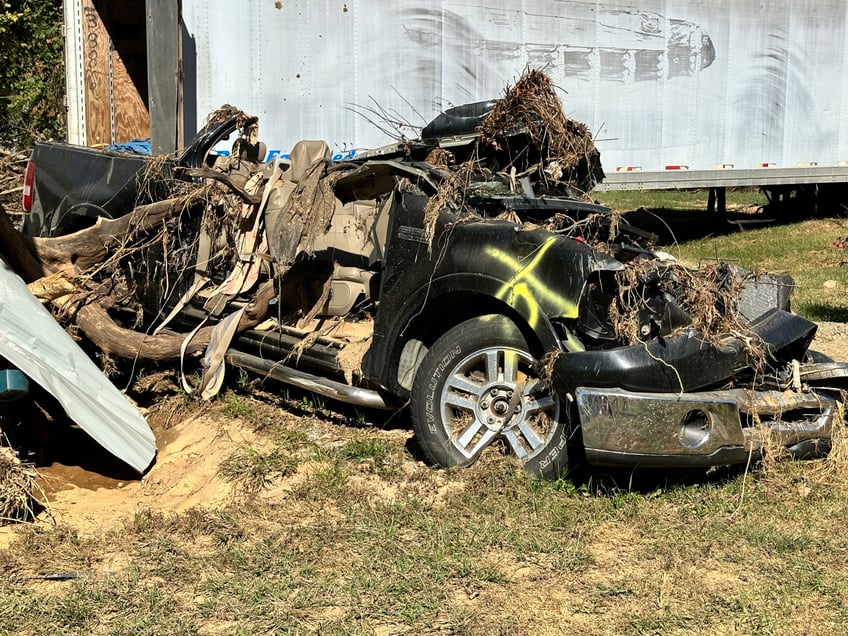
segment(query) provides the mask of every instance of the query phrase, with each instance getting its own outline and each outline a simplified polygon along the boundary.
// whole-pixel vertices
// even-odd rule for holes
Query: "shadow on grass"
[[[735,231],[738,227],[729,223],[722,215],[712,214],[702,210],[693,210],[662,208],[651,209],[641,208],[624,214],[625,220],[636,227],[649,232],[657,236],[657,245],[671,245],[688,241],[726,234]]]
[[[711,213],[704,209],[654,208],[641,208],[624,213],[625,220],[634,226],[657,235],[659,245],[666,245],[728,234],[767,226],[791,224],[814,218],[825,218],[844,217],[848,212],[848,184],[833,184],[830,188],[807,186],[793,191],[778,200],[773,197],[771,202],[755,211],[729,211],[725,214]]]
[[[795,309],[809,319],[818,322],[826,321],[829,322],[848,322],[848,308],[839,306],[834,306],[818,303],[799,303]]]
[[[584,487],[597,496],[610,496],[622,493],[647,494],[661,490],[667,490],[671,488],[704,485],[720,487],[738,479],[747,470],[744,465],[707,469],[689,469],[666,470],[656,469],[612,470],[605,472],[594,472],[573,480],[576,485]]]

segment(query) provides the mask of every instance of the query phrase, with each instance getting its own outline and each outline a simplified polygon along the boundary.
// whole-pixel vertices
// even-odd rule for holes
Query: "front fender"
[[[451,304],[450,299],[468,299],[468,302],[477,302],[478,306],[460,313],[479,314],[488,313],[484,298],[492,299],[492,305],[501,304],[522,319],[534,334],[542,347],[547,350],[559,347],[559,339],[548,316],[538,301],[529,293],[513,294],[505,281],[485,274],[457,273],[439,277],[418,289],[402,306],[396,326],[397,339],[405,340],[409,329],[414,326],[417,317],[428,314],[427,305],[442,308]]]
[[[447,330],[466,319],[480,315],[496,313],[510,316],[526,333],[529,339],[537,341],[542,351],[558,350],[562,345],[560,339],[549,318],[530,302],[515,303],[514,307],[498,297],[498,292],[503,289],[504,282],[486,275],[465,273],[447,275],[434,279],[407,296],[402,304],[391,316],[392,320],[384,322],[384,329],[380,331],[375,330],[374,340],[367,359],[371,375],[382,385],[398,393],[404,392],[397,379],[397,369],[404,346],[411,339],[430,343]]]
[[[726,382],[751,365],[751,360],[741,340],[732,338],[719,345],[693,328],[688,328],[676,334],[642,343],[605,350],[570,353],[559,356],[553,367],[553,380],[555,388],[560,395],[573,394],[577,387],[616,388],[636,392],[652,392],[677,393],[700,390]],[[816,325],[800,316],[775,309],[756,319],[749,327],[771,360],[802,359],[816,331]]]
[[[543,230],[525,230],[521,226],[495,221],[458,224],[445,234],[449,237],[443,260],[436,273],[443,275],[467,272],[478,272],[498,282],[489,292],[524,316],[532,326],[544,316],[550,318],[577,319],[579,302],[591,273],[598,271],[617,271],[623,268],[620,262],[581,243]]]

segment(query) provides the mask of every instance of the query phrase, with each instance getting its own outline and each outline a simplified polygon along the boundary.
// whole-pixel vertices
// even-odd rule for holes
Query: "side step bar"
[[[279,362],[275,362],[240,352],[230,348],[225,355],[226,361],[235,366],[254,372],[317,394],[351,404],[369,408],[389,410],[394,409],[395,405],[387,404],[382,395],[374,390],[355,387],[288,367]]]

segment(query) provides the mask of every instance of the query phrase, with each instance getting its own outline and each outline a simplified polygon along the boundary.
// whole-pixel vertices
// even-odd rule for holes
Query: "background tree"
[[[37,139],[61,138],[65,135],[64,66],[62,28],[62,0],[0,0],[0,95],[0,146],[16,149],[28,148]]]

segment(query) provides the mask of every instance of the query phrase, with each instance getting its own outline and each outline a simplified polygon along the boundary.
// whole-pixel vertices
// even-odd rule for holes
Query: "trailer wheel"
[[[474,463],[485,449],[497,440],[503,440],[505,446],[523,462],[526,470],[539,477],[558,479],[568,467],[568,424],[567,411],[546,381],[540,377],[538,360],[531,352],[526,340],[517,326],[504,316],[492,315],[467,320],[446,332],[429,350],[416,374],[412,389],[411,413],[414,431],[420,447],[429,461],[441,467],[468,466]]]

